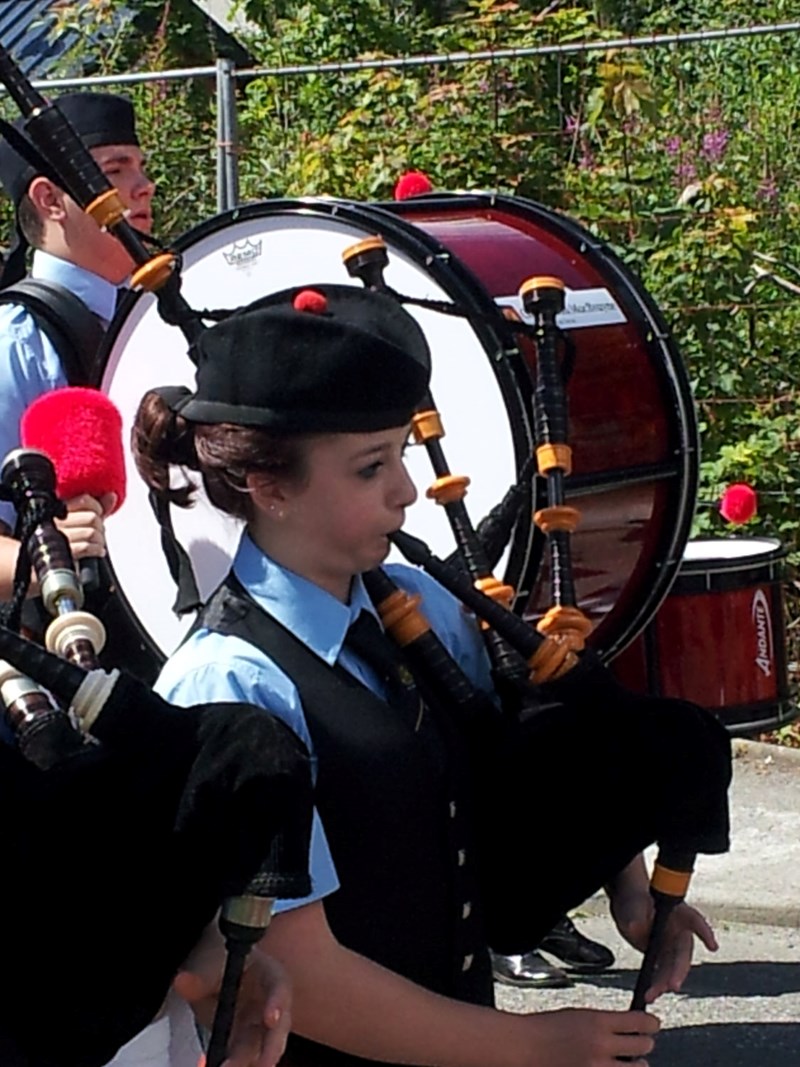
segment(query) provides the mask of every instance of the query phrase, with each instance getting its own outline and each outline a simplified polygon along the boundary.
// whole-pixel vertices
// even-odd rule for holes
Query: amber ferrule
[[[543,305],[549,302],[556,313],[564,309],[565,282],[560,278],[555,276],[533,276],[522,283],[518,291],[519,296],[526,310],[530,312],[534,307]]]
[[[567,644],[554,637],[547,637],[528,661],[533,681],[538,684],[558,678],[574,667],[578,662],[578,658]]]
[[[534,514],[534,522],[546,536],[555,531],[562,531],[570,533],[574,532],[580,520],[581,514],[578,509],[565,505],[558,505],[537,510]]]
[[[419,608],[421,596],[417,594],[411,595],[399,589],[378,604],[378,610],[385,627],[401,647],[409,645],[431,629],[429,622]]]
[[[426,491],[426,497],[433,500],[440,505],[445,505],[463,500],[471,480],[467,476],[450,474],[437,479]]]
[[[126,209],[116,188],[112,188],[107,190],[88,204],[84,209],[85,213],[94,219],[98,226],[104,229],[108,229],[123,219]]]
[[[561,443],[548,443],[537,446],[535,452],[539,474],[544,475],[551,469],[561,469],[566,476],[572,473],[572,451],[569,445]]]
[[[519,291],[520,297],[529,291],[544,289],[558,289],[565,292],[566,287],[563,279],[557,276],[532,276],[524,281],[520,286]]]
[[[656,862],[653,869],[650,885],[652,891],[681,900],[685,899],[693,871],[676,871],[660,865]]]
[[[576,651],[582,650],[585,646],[586,639],[593,629],[593,624],[583,612],[577,607],[564,605],[553,605],[537,624],[537,631],[546,636],[557,635],[566,643],[568,647]]]
[[[386,253],[386,243],[380,236],[377,235],[366,238],[352,245],[348,246],[342,253],[342,261],[346,264],[352,259],[357,256],[377,252]]]
[[[155,256],[137,268],[131,276],[130,283],[132,288],[140,288],[149,292],[157,291],[167,282],[175,267],[176,257],[170,253],[162,253]]]
[[[431,409],[415,413],[412,419],[412,433],[416,444],[424,444],[429,441],[443,438],[445,434],[440,414],[437,410]]]
[[[476,588],[496,602],[509,607],[516,592],[513,587],[502,582],[494,576],[487,576],[474,582]]]

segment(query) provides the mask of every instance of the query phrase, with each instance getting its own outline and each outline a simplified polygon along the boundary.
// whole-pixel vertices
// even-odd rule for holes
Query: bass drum
[[[210,219],[175,242],[183,257],[182,292],[193,309],[234,308],[280,288],[317,283],[351,283],[341,259],[346,248],[370,235],[381,234],[389,249],[386,284],[406,296],[458,303],[468,318],[410,307],[426,334],[433,354],[432,390],[446,428],[445,448],[451,469],[472,479],[466,502],[475,523],[499,502],[532,452],[531,379],[536,367],[530,344],[514,345],[507,332],[508,307],[524,316],[516,294],[522,281],[535,274],[558,275],[567,285],[567,306],[559,323],[571,336],[572,368],[568,383],[573,470],[567,494],[582,516],[572,543],[577,600],[596,626],[590,640],[605,659],[614,655],[640,631],[666,594],[681,559],[694,507],[698,459],[692,398],[680,359],[653,302],[611,249],[575,223],[532,202],[500,196],[471,194],[424,197],[395,204],[367,205],[329,199],[257,202]],[[189,623],[173,616],[174,586],[161,550],[160,531],[131,460],[126,504],[108,522],[109,555],[116,584],[116,626],[131,629],[124,639],[140,675],[176,647]],[[151,386],[193,384],[193,369],[182,332],[162,322],[152,295],[139,293],[122,308],[109,333],[103,357],[101,387],[119,407],[128,434],[140,398]],[[201,499],[191,511],[172,510],[176,533],[192,558],[203,596],[223,577],[240,529]],[[533,619],[549,606],[548,578],[541,537],[532,522],[530,498],[518,519],[497,570],[518,590],[516,610]],[[426,540],[438,555],[447,556],[455,548],[445,514],[423,494],[434,477],[423,449],[410,449],[409,466],[421,495],[407,516],[407,530]]]

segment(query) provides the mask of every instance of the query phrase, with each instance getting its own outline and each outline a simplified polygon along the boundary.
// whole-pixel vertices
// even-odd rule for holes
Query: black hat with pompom
[[[324,284],[307,288],[285,290],[256,301],[203,332],[195,345],[196,391],[173,405],[189,421],[211,423],[228,422],[290,433],[372,432],[406,424],[427,392],[430,374],[430,350],[417,321],[388,295],[350,286]]]

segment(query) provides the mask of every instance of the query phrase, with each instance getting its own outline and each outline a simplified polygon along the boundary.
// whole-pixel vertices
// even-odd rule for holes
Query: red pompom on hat
[[[312,289],[307,289],[299,292],[293,299],[292,304],[295,310],[315,314],[322,314],[326,312],[328,306],[326,297],[321,293]]]
[[[429,178],[422,171],[409,171],[400,176],[395,186],[394,193],[394,199],[399,201],[433,192],[433,185]]]
[[[757,495],[751,486],[744,483],[735,483],[728,486],[722,495],[719,506],[720,513],[727,522],[738,525],[745,523],[755,516],[757,511]]]

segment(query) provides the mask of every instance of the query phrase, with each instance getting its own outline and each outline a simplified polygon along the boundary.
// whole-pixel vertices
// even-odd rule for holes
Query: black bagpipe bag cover
[[[309,892],[308,861],[312,803],[307,753],[294,734],[262,709],[226,704],[183,709],[173,708],[125,675],[114,693],[126,725],[111,742],[89,748],[49,771],[39,771],[10,746],[0,744],[0,795],[3,801],[0,951],[0,1064],[4,1067],[102,1067],[124,1043],[155,1018],[178,968],[226,897],[254,887],[264,896],[301,896]],[[143,711],[133,744],[128,725]]]

